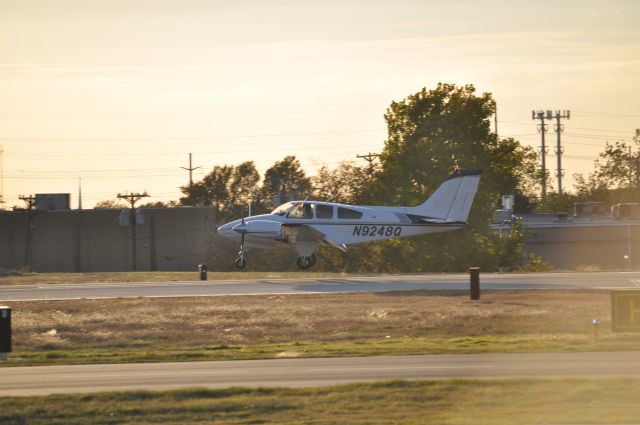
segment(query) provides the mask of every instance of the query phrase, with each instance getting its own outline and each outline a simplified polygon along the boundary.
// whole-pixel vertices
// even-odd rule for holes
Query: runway
[[[161,363],[19,367],[0,367],[0,396],[19,396],[124,390],[162,390],[195,387],[217,388],[235,386],[305,387],[369,381],[400,379],[405,380],[463,378],[593,378],[616,377],[640,378],[640,352],[612,352],[608,353],[555,353],[439,355],[374,357],[356,358],[352,357],[209,362]]]
[[[166,282],[128,283],[55,284],[43,285],[0,285],[0,302],[14,301],[125,298],[150,297],[179,297],[204,296],[338,293],[403,291],[420,290],[469,290],[469,276],[465,274],[425,274],[423,275],[383,275],[366,277],[281,279]],[[640,288],[640,272],[594,272],[592,273],[543,273],[521,274],[481,274],[481,289],[486,290],[581,289]]]

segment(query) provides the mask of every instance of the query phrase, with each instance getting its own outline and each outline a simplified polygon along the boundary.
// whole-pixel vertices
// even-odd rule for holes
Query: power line
[[[564,141],[565,144],[578,145],[589,146],[593,146],[597,147],[604,148],[603,144],[601,143],[589,143],[585,142],[569,141]]]
[[[18,152],[12,153],[11,156],[46,157],[58,157],[62,156],[66,157],[79,156],[143,156],[147,157],[152,156],[172,156],[183,155],[185,152],[143,152],[139,153],[131,152],[99,152],[93,151],[84,153],[75,151],[68,153],[46,153]],[[284,150],[296,151],[337,150],[343,150],[346,148],[355,148],[371,146],[369,142],[368,144],[329,146],[301,147],[288,147],[286,146],[277,148],[255,149],[226,150],[212,151],[200,151],[195,153],[204,155],[211,154],[251,153],[260,152],[276,152]]]
[[[600,131],[605,132],[620,133],[629,134],[630,132],[625,130],[621,130],[603,129],[588,128],[582,127],[566,126],[567,129],[585,130],[588,131]]]
[[[570,126],[566,126],[567,129],[571,129],[591,131],[596,131],[616,133],[622,133],[626,134],[633,133],[633,131],[625,130],[604,129],[600,128],[599,129],[593,128],[578,127]],[[514,121],[500,120],[499,123],[505,123],[513,125],[526,126],[530,126],[530,122]]]
[[[0,111],[0,114],[7,115],[31,115],[54,116],[74,115],[91,116],[221,116],[219,115],[245,117],[248,111],[236,112],[231,112],[227,110],[220,111],[178,111],[161,111],[151,112],[137,111],[119,112],[99,111],[95,112],[77,111],[5,111]],[[357,111],[364,112],[362,111],[379,112],[379,108],[350,108],[346,109],[328,109],[320,110],[316,109],[302,110],[298,109],[294,110],[260,110],[249,111],[253,115],[298,115],[311,114],[316,115],[319,113],[343,113]]]
[[[598,157],[579,155],[564,155],[564,157],[568,159],[581,160],[585,160],[594,161],[599,158],[596,158]]]
[[[90,137],[72,138],[68,137],[62,138],[38,137],[26,138],[0,138],[0,141],[85,141],[89,140],[96,141],[115,141],[119,140],[124,141],[147,140],[147,141],[164,140],[191,140],[230,139],[258,138],[279,137],[289,137],[334,134],[342,134],[363,133],[384,131],[387,129],[363,129],[361,130],[347,130],[325,131],[304,132],[290,133],[258,134],[254,135],[226,135],[204,136],[159,137]]]
[[[592,134],[576,133],[566,133],[567,136],[585,138],[585,139],[600,140],[617,140],[621,141],[630,140],[629,138],[624,138],[619,136],[603,135]]]
[[[607,116],[611,117],[632,118],[640,118],[640,115],[630,114],[616,114],[601,112],[594,112],[578,111],[574,111],[576,112],[578,116]]]
[[[56,116],[72,115],[93,116],[217,116],[221,115],[232,116],[247,116],[247,111],[231,112],[227,110],[193,111],[126,111],[122,112],[104,111],[96,111],[92,112],[84,111],[41,111],[34,110],[28,111],[4,110],[0,110],[0,114],[7,115],[33,115]],[[319,110],[315,109],[303,110],[259,110],[251,111],[251,114],[258,115],[314,114],[323,113],[341,113],[353,111],[365,111],[378,112],[378,108],[351,108],[347,109],[327,109]],[[595,111],[574,110],[574,114],[578,116],[603,116],[629,118],[640,118],[640,115],[634,114],[623,114],[607,112]],[[506,103],[506,108],[512,111],[527,107],[523,104],[510,104]],[[504,110],[505,103],[501,101],[501,106]],[[498,122],[507,122],[501,120]]]
[[[77,173],[82,173],[84,179],[124,178],[145,178],[168,177],[178,177],[184,174],[177,172],[172,172],[162,173],[162,172],[146,174],[144,171],[156,169],[140,169],[141,173],[134,169],[130,169],[123,174],[100,174],[92,175],[87,171],[79,170],[57,171],[32,171],[12,170],[10,175],[4,177],[12,180],[29,179],[37,180],[40,179],[76,179]],[[329,165],[337,165],[345,161],[337,160],[335,161],[323,161],[322,164]],[[265,166],[273,163],[269,161],[267,162],[256,162],[257,165]],[[171,171],[172,167],[157,169]],[[119,173],[119,170],[114,171]]]

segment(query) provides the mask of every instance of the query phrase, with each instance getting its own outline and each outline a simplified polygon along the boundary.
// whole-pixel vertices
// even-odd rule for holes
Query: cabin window
[[[280,216],[284,216],[290,208],[292,208],[293,203],[290,202],[283,204],[274,209],[271,214],[280,215]]]
[[[313,219],[313,205],[309,203],[302,203],[304,204],[299,204],[294,207],[288,214],[288,218],[299,219]]]
[[[338,218],[343,219],[359,219],[362,217],[363,213],[358,211],[346,208],[340,207],[338,207]]]
[[[320,205],[316,205],[316,212],[317,218],[330,219],[334,218],[333,217],[333,208],[331,205],[327,205],[319,204]]]

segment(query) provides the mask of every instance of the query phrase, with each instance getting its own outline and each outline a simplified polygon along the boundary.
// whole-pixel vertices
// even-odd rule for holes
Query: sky
[[[355,155],[381,152],[386,135],[384,112],[391,102],[440,83],[473,84],[479,93],[491,92],[498,104],[498,134],[538,148],[540,139],[531,110],[571,110],[562,135],[564,188],[571,189],[574,173],[588,173],[607,141],[631,140],[640,121],[640,2],[631,0],[500,1],[362,0],[242,0],[238,1],[194,0],[0,0],[0,144],[2,152],[2,192],[6,208],[23,204],[17,196],[41,193],[71,193],[73,206],[77,207],[79,178],[82,182],[82,204],[86,208],[125,192],[148,192],[150,201],[177,200],[181,195],[179,187],[188,183],[188,154],[193,153],[194,181],[200,179],[215,166],[254,160],[261,173],[286,155],[296,155],[311,176],[322,164],[332,167],[347,159],[366,165]],[[555,182],[556,158],[552,147],[546,160]],[[556,135],[549,131],[546,143],[555,143]]]

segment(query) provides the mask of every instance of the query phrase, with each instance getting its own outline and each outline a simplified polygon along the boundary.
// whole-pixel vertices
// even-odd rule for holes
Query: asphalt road
[[[30,285],[0,285],[0,302],[12,301],[43,300],[122,298],[246,295],[375,292],[422,290],[469,290],[469,276],[465,274],[427,274],[425,275],[385,275],[368,277],[327,278],[256,280],[238,280],[173,282],[68,284]],[[481,289],[486,290],[555,289],[587,289],[640,288],[640,272],[595,272],[593,273],[546,273],[524,274],[481,274]]]
[[[18,396],[123,390],[162,390],[195,387],[216,388],[234,386],[304,387],[379,380],[402,379],[493,378],[592,378],[615,377],[640,378],[640,352],[613,352],[605,353],[481,354],[457,355],[443,355],[293,359],[210,362],[160,363],[23,367],[0,367],[0,396]]]

